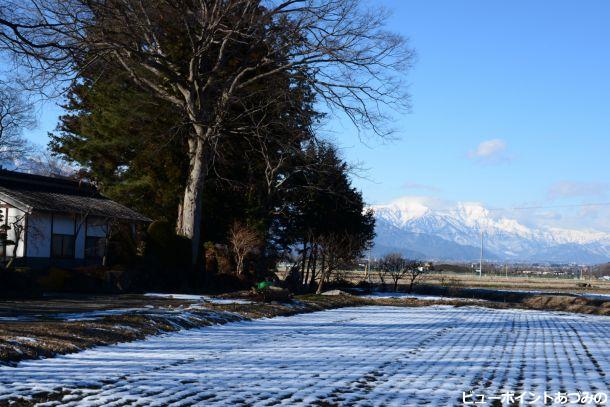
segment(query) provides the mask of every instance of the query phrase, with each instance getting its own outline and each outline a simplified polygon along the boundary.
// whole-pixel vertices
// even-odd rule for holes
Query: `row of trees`
[[[340,112],[361,129],[387,135],[385,108],[404,109],[409,104],[400,77],[410,66],[412,54],[404,38],[384,30],[387,12],[366,8],[357,0],[294,0],[284,1],[242,0],[114,0],[101,2],[86,0],[8,0],[0,10],[0,49],[12,57],[30,88],[50,92],[53,86],[67,84],[66,114],[51,139],[51,151],[78,166],[108,194],[154,218],[168,218],[179,234],[191,240],[191,264],[199,271],[204,265],[200,251],[204,240],[229,244],[237,236],[231,226],[237,221],[258,235],[261,257],[272,262],[297,246],[301,259],[301,281],[322,288],[323,282],[338,264],[358,257],[372,240],[374,225],[372,214],[365,211],[362,195],[350,185],[348,165],[341,159],[334,145],[319,138],[317,131],[326,114]]]
[[[416,282],[424,276],[427,271],[425,265],[420,262],[406,259],[399,253],[388,253],[379,259],[375,260],[370,266],[376,273],[379,280],[384,287],[389,279],[393,285],[393,290],[397,291],[398,285],[401,280],[407,280],[409,293],[411,292]]]

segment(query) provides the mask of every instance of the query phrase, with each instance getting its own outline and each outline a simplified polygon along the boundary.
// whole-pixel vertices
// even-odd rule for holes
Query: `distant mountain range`
[[[376,227],[377,236],[373,250],[373,256],[379,256],[392,251],[399,251],[409,258],[433,260],[475,261],[479,258],[481,231],[484,235],[484,258],[489,261],[542,262],[591,264],[610,262],[610,234],[598,232],[579,231],[553,228],[529,228],[512,219],[501,217],[494,217],[491,212],[479,205],[471,204],[458,204],[454,209],[446,211],[435,211],[421,203],[408,200],[398,200],[389,204],[373,206],[377,222]]]

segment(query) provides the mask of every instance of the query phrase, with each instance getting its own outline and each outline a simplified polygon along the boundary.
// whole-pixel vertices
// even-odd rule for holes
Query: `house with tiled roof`
[[[91,183],[62,177],[51,177],[14,172],[0,169],[0,262],[6,263],[11,260],[18,265],[39,268],[52,266],[67,267],[101,264],[108,251],[108,239],[112,228],[118,225],[127,226],[135,230],[136,225],[151,222],[148,218],[104,196]]]

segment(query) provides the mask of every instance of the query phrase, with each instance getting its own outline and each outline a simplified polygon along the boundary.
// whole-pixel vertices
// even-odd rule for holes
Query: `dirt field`
[[[428,284],[444,285],[456,283],[463,287],[496,289],[515,290],[527,290],[551,292],[590,293],[610,293],[610,282],[602,280],[598,280],[594,279],[590,280],[586,279],[581,280],[533,277],[529,278],[525,277],[483,276],[467,275],[454,273],[452,274],[433,274],[427,275],[421,280]]]
[[[609,390],[610,354],[607,350],[610,333],[610,318],[536,311],[440,306],[411,308],[369,306],[341,309],[174,332],[134,342],[99,348],[61,357],[21,363],[18,368],[0,367],[0,400],[18,402],[46,401],[47,406],[111,405],[116,406],[189,405],[212,406],[238,405],[249,406],[344,406],[462,406],[484,397],[485,406],[558,404],[553,401],[562,395],[573,401],[585,394],[602,400]]]
[[[577,279],[533,277],[484,275],[480,277],[474,274],[452,273],[437,273],[433,272],[422,276],[417,279],[417,284],[430,284],[445,287],[477,288],[511,290],[524,290],[548,292],[583,293],[605,293],[610,294],[610,281],[591,279]],[[360,271],[348,271],[340,273],[342,277],[354,283],[365,280],[365,273]],[[381,282],[374,271],[367,280],[376,284]],[[399,284],[408,285],[408,279],[402,279]],[[386,284],[390,284],[390,279],[386,277]]]

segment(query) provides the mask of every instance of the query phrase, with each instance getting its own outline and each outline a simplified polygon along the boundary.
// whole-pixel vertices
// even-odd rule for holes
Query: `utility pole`
[[[371,248],[369,248],[368,252],[368,256],[367,263],[365,271],[365,281],[369,282],[370,284],[371,280],[371,275],[370,277],[371,272],[370,267],[371,269]]]
[[[479,277],[482,277],[482,273],[483,255],[483,229],[481,229],[481,239],[480,258],[480,262],[479,273]]]

